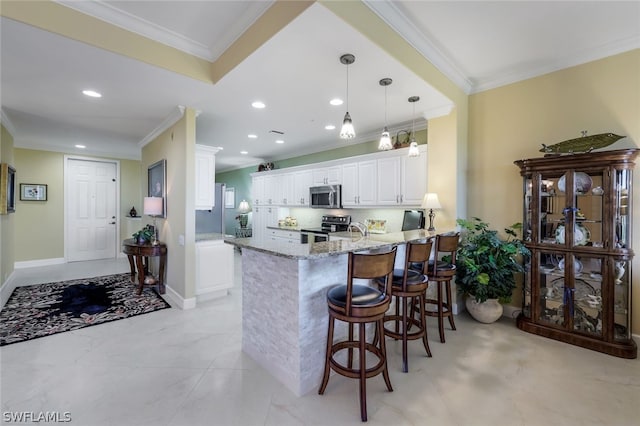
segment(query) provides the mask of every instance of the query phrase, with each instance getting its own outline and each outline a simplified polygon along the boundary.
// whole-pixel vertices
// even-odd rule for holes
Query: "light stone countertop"
[[[267,229],[281,230],[286,231],[300,232],[301,230],[302,229],[298,226],[294,227],[295,226],[266,226]]]
[[[344,239],[308,244],[292,244],[285,241],[281,242],[268,239],[246,238],[225,238],[225,242],[240,247],[255,250],[276,256],[294,259],[314,259],[338,255],[350,252],[380,249],[389,249],[394,245],[402,244],[431,237],[437,235],[424,230],[409,231],[380,234],[372,234],[364,238],[356,233],[346,232],[334,234],[339,237],[352,237],[348,239]]]

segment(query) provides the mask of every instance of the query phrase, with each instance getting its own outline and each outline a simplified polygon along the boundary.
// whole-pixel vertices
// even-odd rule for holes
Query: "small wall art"
[[[167,210],[166,185],[166,160],[162,159],[148,167],[148,197],[163,197],[163,214],[156,217],[166,218]]]
[[[46,184],[34,184],[20,183],[20,201],[47,201],[48,193]]]

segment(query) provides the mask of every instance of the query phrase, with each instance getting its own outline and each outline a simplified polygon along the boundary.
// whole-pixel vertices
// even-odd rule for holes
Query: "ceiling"
[[[378,84],[380,78],[391,77],[394,83],[387,87],[386,121],[393,130],[410,128],[414,118],[418,127],[424,127],[426,119],[448,114],[453,106],[452,102],[321,4],[316,2],[250,55],[215,84],[206,83],[3,17],[0,23],[2,121],[14,137],[14,146],[76,153],[75,144],[87,145],[81,153],[139,159],[142,145],[185,105],[198,110],[196,143],[223,147],[216,157],[218,171],[296,156],[375,139],[385,124],[385,89]],[[640,47],[640,1],[547,2],[368,1],[364,3],[466,93],[474,93]],[[209,61],[214,61],[274,3],[267,1],[125,1],[79,2],[61,1],[57,2]],[[355,63],[348,67],[349,109],[359,137],[347,143],[337,137],[346,106],[329,106],[329,99],[346,96],[347,67],[338,61],[344,52],[356,55]],[[80,91],[91,87],[103,93],[102,99],[85,98]],[[259,111],[249,105],[256,99],[268,105]],[[414,105],[406,101],[413,94],[422,98]],[[337,126],[335,130],[325,130],[327,123]]]

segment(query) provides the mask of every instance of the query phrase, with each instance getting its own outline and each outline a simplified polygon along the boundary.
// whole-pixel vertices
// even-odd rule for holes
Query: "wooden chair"
[[[425,310],[426,316],[434,316],[438,318],[438,324],[441,343],[445,343],[444,326],[444,317],[448,318],[452,330],[456,330],[452,309],[451,280],[456,276],[456,255],[459,239],[459,233],[437,235],[435,239],[435,255],[434,262],[430,262],[427,274],[429,282],[435,282],[437,286],[437,299],[426,299],[426,304],[436,305],[437,311]],[[446,301],[443,300],[443,291],[446,292]],[[448,261],[441,260],[444,256]]]
[[[402,363],[403,372],[408,372],[407,346],[409,340],[422,339],[427,355],[432,357],[427,338],[425,309],[412,309],[410,316],[408,310],[415,302],[420,306],[425,306],[426,292],[428,285],[427,274],[429,259],[434,241],[430,239],[425,242],[407,242],[404,269],[400,270],[394,270],[393,280],[392,295],[395,299],[395,315],[385,315],[384,322],[393,322],[394,327],[393,331],[385,326],[384,335],[402,341]],[[413,326],[417,326],[417,330],[408,332]]]
[[[391,287],[395,257],[397,248],[395,246],[389,253],[367,254],[349,253],[347,281],[346,285],[339,285],[332,288],[327,292],[329,319],[325,362],[323,378],[318,393],[323,394],[327,386],[331,369],[343,376],[359,379],[361,420],[367,422],[366,393],[366,379],[382,373],[388,390],[393,391],[390,381],[387,365],[385,339],[374,339],[374,343],[367,343],[365,327],[367,323],[374,323],[376,328],[375,333],[380,336],[384,336],[384,327],[383,318],[390,305],[391,297]],[[335,319],[348,323],[348,337],[346,341],[333,342]],[[354,284],[355,279],[373,280],[383,277],[384,283],[378,288],[360,284]],[[347,348],[347,366],[336,360],[336,354]],[[377,356],[378,361],[373,367],[367,368],[367,353]],[[357,367],[353,368],[353,349],[358,349],[359,358]],[[354,324],[358,324],[358,339],[354,338]]]

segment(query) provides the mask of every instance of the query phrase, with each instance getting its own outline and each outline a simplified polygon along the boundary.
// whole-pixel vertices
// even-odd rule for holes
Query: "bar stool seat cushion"
[[[419,272],[415,270],[409,270],[407,276],[407,284],[410,285],[420,284],[424,283],[426,277]],[[403,282],[404,270],[400,269],[395,269],[393,275],[393,286],[398,286],[402,287]]]
[[[377,289],[364,285],[353,285],[352,302],[353,306],[359,306],[374,305],[383,301],[385,297],[385,295]],[[346,306],[346,297],[347,285],[340,285],[330,289],[327,294],[328,300],[335,305],[342,307]]]
[[[456,270],[456,265],[443,261],[439,260],[437,263],[437,272],[447,274],[447,275]],[[428,272],[430,274],[432,274],[434,270],[434,264],[435,263],[431,262],[429,263]]]

